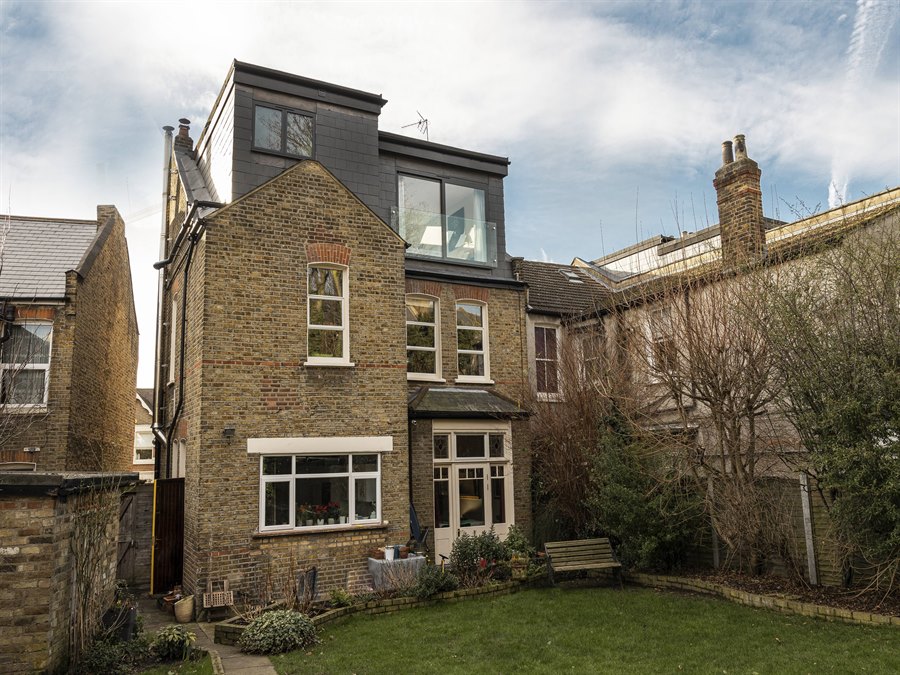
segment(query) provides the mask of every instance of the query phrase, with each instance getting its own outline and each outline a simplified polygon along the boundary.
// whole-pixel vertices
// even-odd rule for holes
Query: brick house
[[[756,265],[773,270],[803,263],[804,259],[856,229],[897,228],[900,221],[900,187],[790,223],[763,217],[760,167],[748,155],[743,134],[723,144],[722,164],[712,181],[717,195],[719,224],[675,237],[657,236],[595,259],[575,258],[569,266],[516,260],[517,276],[528,285],[528,349],[532,388],[539,400],[562,401],[562,377],[627,369],[622,386],[633,387],[627,394],[641,405],[642,424],[659,432],[659,438],[676,431],[684,441],[713,457],[720,439],[702,402],[687,395],[677,401],[664,377],[666,359],[689,363],[688,347],[676,343],[685,340],[685,322],[709,306],[710,298],[736,298],[723,290],[730,286],[741,293],[740,278]],[[814,480],[800,469],[804,448],[795,430],[773,410],[762,408],[754,413],[754,427],[742,437],[753,437],[755,475],[783,487],[790,505],[800,561],[811,583],[840,584],[841,570],[834,551],[823,536],[829,526],[825,498],[811,487]],[[544,375],[559,363],[559,345],[566,344],[581,363],[580,371],[558,369],[555,379]],[[719,545],[706,534],[704,562],[719,565]],[[717,330],[729,330],[724,324],[696,323]]]
[[[131,471],[139,474],[139,478],[144,481],[152,481],[155,476],[154,466],[155,462],[155,450],[152,431],[153,411],[153,388],[138,388],[135,395],[134,408],[135,419],[134,436],[134,450]]]
[[[71,220],[9,216],[5,218],[0,275],[0,301],[3,305],[0,344],[0,459],[40,471],[99,470],[128,471],[132,467],[134,418],[133,401],[136,373],[138,336],[124,223],[114,206],[98,206],[96,220]]]
[[[368,585],[366,558],[371,548],[404,543],[410,538],[409,505],[414,505],[433,552],[445,555],[457,535],[530,524],[530,459],[523,401],[526,390],[524,285],[514,277],[506,251],[502,195],[507,159],[378,131],[378,117],[386,101],[380,96],[235,61],[196,144],[184,119],[175,138],[167,129],[165,223],[161,252],[154,428],[158,477],[184,477],[184,586],[194,591],[228,578],[232,588],[251,596],[261,585],[268,565],[318,566],[320,589]]]

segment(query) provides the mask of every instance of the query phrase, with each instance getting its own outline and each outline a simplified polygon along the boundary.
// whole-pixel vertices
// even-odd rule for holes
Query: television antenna
[[[401,126],[402,129],[415,126],[419,132],[424,134],[426,136],[426,140],[430,142],[429,133],[429,122],[427,118],[424,118],[422,114],[418,111],[416,111],[419,117],[419,120],[413,123]]]

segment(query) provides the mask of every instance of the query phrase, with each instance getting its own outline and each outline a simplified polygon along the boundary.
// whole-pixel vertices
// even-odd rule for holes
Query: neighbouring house
[[[382,96],[235,61],[195,144],[185,119],[174,137],[167,127],[165,225],[161,254],[154,423],[158,479],[183,479],[183,547],[183,573],[174,575],[191,593],[224,582],[245,597],[260,596],[271,573],[317,565],[319,588],[368,586],[367,557],[373,548],[406,543],[411,534],[410,511],[413,506],[433,553],[447,555],[457,536],[493,529],[503,536],[513,523],[530,528],[530,454],[524,403],[527,392],[525,293],[506,254],[503,191],[509,160],[378,130]]]
[[[134,421],[133,397],[135,385],[138,344],[138,335],[124,222],[114,206],[98,206],[96,221],[6,216],[0,231],[0,418],[0,460],[8,467],[35,468],[39,471],[91,470],[128,471],[132,468]]]
[[[152,481],[155,476],[154,468],[155,460],[154,444],[152,431],[153,411],[153,388],[137,388],[134,407],[135,415],[133,464],[131,470],[138,473],[141,480],[146,481]]]
[[[776,482],[784,488],[796,538],[796,560],[811,583],[841,583],[841,569],[825,538],[829,520],[823,495],[813,487],[814,478],[803,471],[803,448],[798,435],[766,400],[764,373],[753,384],[752,335],[745,344],[729,334],[728,316],[716,302],[739,302],[739,294],[751,292],[739,284],[756,268],[775,270],[795,265],[853,230],[897,228],[900,221],[900,187],[791,222],[783,222],[763,216],[759,165],[748,156],[744,135],[723,144],[723,162],[715,176],[719,223],[678,237],[658,236],[596,259],[577,258],[569,265],[515,260],[517,276],[528,285],[528,351],[531,386],[539,401],[561,401],[564,377],[585,377],[584,383],[595,384],[590,375],[626,370],[630,398],[639,408],[641,422],[664,438],[668,434],[698,456],[713,456],[722,439],[705,402],[690,391],[701,367],[690,350],[707,345],[749,358],[744,372],[716,373],[723,392],[733,384],[726,377],[740,378],[749,411],[731,444],[754,455],[743,464],[768,482],[766,490]],[[561,344],[580,365],[575,369],[562,367]],[[709,562],[719,563],[719,545],[713,536],[709,553]],[[720,332],[719,340],[697,333],[689,335],[685,330]],[[759,384],[758,397],[746,390]]]

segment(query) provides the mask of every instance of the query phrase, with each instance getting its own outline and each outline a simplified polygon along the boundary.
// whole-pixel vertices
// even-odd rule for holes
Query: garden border
[[[478,587],[440,593],[428,599],[421,599],[414,597],[404,597],[381,600],[372,600],[362,604],[332,609],[311,618],[314,625],[318,628],[339,622],[355,614],[366,614],[371,615],[394,612],[406,609],[429,606],[445,602],[452,603],[476,597],[492,597],[506,595],[517,592],[521,587],[526,586],[528,582],[511,580]],[[235,645],[246,626],[238,623],[239,616],[215,624],[214,642],[218,644]]]
[[[765,608],[785,613],[864,625],[889,625],[900,627],[900,616],[891,616],[871,612],[852,610],[797,601],[784,597],[756,594],[729,587],[723,584],[684,577],[638,573],[625,573],[626,582],[642,586],[656,587],[671,590],[690,591],[717,596],[734,603],[748,606]]]

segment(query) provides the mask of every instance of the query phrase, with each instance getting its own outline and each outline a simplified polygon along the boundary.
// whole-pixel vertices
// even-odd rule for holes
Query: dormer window
[[[448,182],[443,180],[400,175],[398,179],[398,207],[394,212],[394,227],[409,244],[408,255],[419,257],[438,258],[446,261],[496,267],[496,225],[486,221],[486,195],[484,189]]]
[[[580,278],[576,272],[569,270],[560,269],[559,272],[571,283],[583,284],[583,280]]]
[[[314,121],[311,115],[287,109],[261,105],[256,105],[254,109],[254,120],[253,143],[254,150],[286,155],[294,157],[313,157]]]

